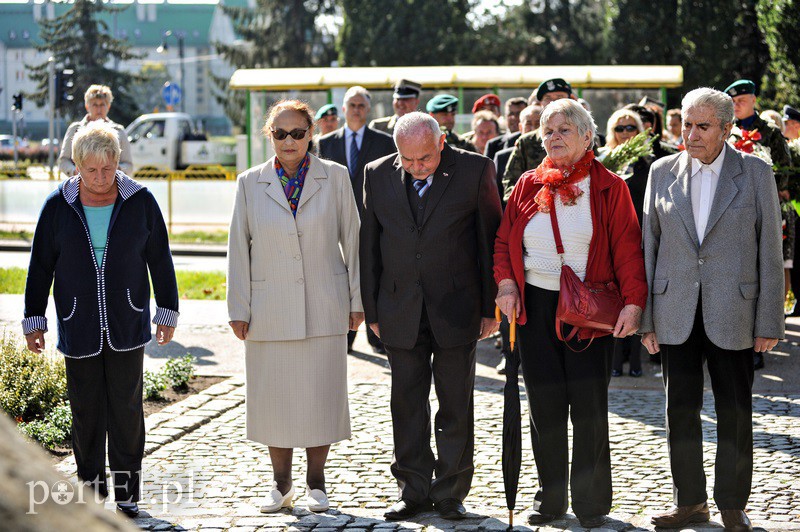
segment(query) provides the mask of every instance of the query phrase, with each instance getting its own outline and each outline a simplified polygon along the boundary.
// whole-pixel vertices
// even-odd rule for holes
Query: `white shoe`
[[[285,507],[290,507],[295,493],[294,486],[284,495],[277,489],[277,483],[273,482],[272,489],[262,502],[260,509],[260,513],[274,513]]]
[[[323,512],[329,510],[329,500],[324,491],[317,489],[312,489],[307,486],[306,495],[306,502],[308,509],[313,512]]]

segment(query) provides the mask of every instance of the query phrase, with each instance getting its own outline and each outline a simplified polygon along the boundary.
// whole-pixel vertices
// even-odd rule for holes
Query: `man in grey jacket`
[[[770,351],[784,335],[781,223],[778,199],[770,166],[760,159],[736,151],[726,144],[734,117],[733,101],[727,94],[703,87],[687,93],[682,103],[683,135],[687,151],[658,160],[652,165],[644,203],[643,238],[649,295],[641,326],[642,342],[651,354],[661,350],[663,375],[667,396],[667,430],[674,489],[674,509],[651,520],[656,527],[675,528],[709,520],[703,458],[700,414],[703,398],[703,363],[707,360],[717,415],[717,449],[714,494],[726,530],[745,531],[753,529],[744,511],[750,493],[753,464],[752,407],[753,353]]]

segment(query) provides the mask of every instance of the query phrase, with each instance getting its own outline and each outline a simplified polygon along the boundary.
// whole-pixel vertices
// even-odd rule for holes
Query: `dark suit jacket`
[[[363,208],[363,175],[365,165],[379,158],[397,152],[392,136],[366,126],[354,175],[350,175],[356,202],[361,211]],[[345,136],[345,126],[319,138],[319,154],[320,158],[331,160],[347,167],[347,162]]]
[[[513,133],[507,132],[488,141],[485,148],[485,155],[493,160],[495,156],[499,151],[510,148],[513,148],[516,141],[521,135],[520,131]]]
[[[511,147],[500,150],[495,155],[494,162],[497,172],[497,187],[501,198],[503,198],[505,193],[503,182],[503,178],[509,160],[514,148],[513,144]]]
[[[494,164],[487,158],[445,145],[430,188],[422,224],[417,226],[409,203],[405,181],[412,178],[403,171],[398,155],[388,156],[368,164],[365,170],[364,209],[360,236],[361,288],[367,323],[378,323],[383,343],[403,349],[412,349],[417,338],[424,302],[433,334],[440,346],[449,348],[474,342],[479,335],[481,317],[493,317],[496,288],[492,273],[492,259],[495,234],[501,218],[501,209],[496,187]]]

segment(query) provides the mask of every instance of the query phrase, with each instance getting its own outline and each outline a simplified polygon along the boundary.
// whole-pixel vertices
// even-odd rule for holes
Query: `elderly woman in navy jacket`
[[[46,200],[37,223],[26,284],[23,328],[29,349],[39,354],[44,348],[48,326],[45,315],[51,283],[58,321],[58,349],[66,358],[67,387],[73,418],[73,447],[80,479],[91,484],[103,497],[108,495],[105,471],[105,441],[108,433],[109,462],[118,511],[134,517],[138,512],[141,465],[145,440],[142,392],[144,346],[151,340],[149,270],[156,298],[157,343],[164,345],[171,340],[178,318],[178,293],[166,228],[159,207],[150,191],[117,170],[121,150],[115,129],[99,124],[80,129],[73,140],[73,158],[80,173],[63,182]]]

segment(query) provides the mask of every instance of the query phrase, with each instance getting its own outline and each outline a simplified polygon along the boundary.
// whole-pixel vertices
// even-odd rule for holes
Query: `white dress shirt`
[[[345,126],[345,153],[347,158],[348,168],[350,167],[352,163],[350,160],[350,149],[353,137],[353,131],[349,127]],[[366,125],[364,125],[355,132],[356,136],[356,143],[360,153],[363,142]]]
[[[704,237],[712,204],[724,161],[725,146],[711,164],[707,165],[696,159],[692,158],[691,165],[691,201],[694,219],[697,231],[699,243],[702,244]]]

